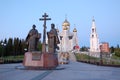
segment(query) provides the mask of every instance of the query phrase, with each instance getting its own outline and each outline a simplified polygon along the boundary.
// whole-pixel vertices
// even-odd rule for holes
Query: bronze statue
[[[36,29],[35,30],[36,26],[34,25],[33,25],[31,30],[29,32],[26,38],[26,41],[28,45],[28,51],[36,51],[37,49],[38,44],[40,37],[41,39],[41,34],[37,32],[39,31]]]
[[[58,49],[60,48],[56,45],[60,43],[59,40],[58,36],[57,31],[55,28],[55,25],[53,24],[51,24],[51,28],[50,32],[47,32],[48,38],[48,52],[53,53],[55,53],[55,50]]]

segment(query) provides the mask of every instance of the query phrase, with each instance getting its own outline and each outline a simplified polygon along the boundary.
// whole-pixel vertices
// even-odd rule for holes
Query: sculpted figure
[[[48,38],[48,52],[53,53],[55,53],[55,50],[58,49],[60,48],[56,45],[60,43],[59,40],[58,36],[57,31],[55,28],[55,25],[53,24],[51,24],[51,28],[50,32],[47,32]]]
[[[36,51],[37,49],[38,44],[40,37],[41,39],[41,34],[37,32],[39,31],[36,29],[35,30],[36,26],[34,25],[33,25],[31,30],[29,32],[26,38],[26,41],[28,45],[28,51]]]

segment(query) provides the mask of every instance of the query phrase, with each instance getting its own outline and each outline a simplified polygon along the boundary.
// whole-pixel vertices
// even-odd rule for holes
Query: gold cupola
[[[65,27],[64,25],[63,30],[67,30],[68,29],[66,25]]]
[[[62,25],[63,26],[70,26],[70,24],[67,20],[66,18]]]
[[[63,30],[65,30],[69,29],[70,24],[67,20],[66,18],[62,25],[63,26]]]
[[[77,29],[75,28],[74,27],[73,32],[77,32]]]

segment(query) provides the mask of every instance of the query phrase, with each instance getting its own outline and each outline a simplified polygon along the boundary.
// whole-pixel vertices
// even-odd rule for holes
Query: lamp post
[[[27,48],[24,48],[24,51],[27,52]]]
[[[102,58],[102,45],[100,45],[100,65],[104,64],[103,63]]]
[[[3,42],[1,43],[2,47],[2,55],[1,56],[4,63],[4,49],[6,45],[7,44]]]

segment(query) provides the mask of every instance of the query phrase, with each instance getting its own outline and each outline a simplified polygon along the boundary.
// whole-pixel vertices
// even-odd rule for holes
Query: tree
[[[112,45],[110,49],[111,53],[114,53],[114,47]]]
[[[82,46],[80,50],[83,51],[88,51],[88,47],[84,46],[83,47]]]
[[[19,52],[18,48],[19,50],[19,38],[14,38],[14,56],[18,55],[18,50]]]
[[[0,58],[2,55],[2,46],[0,41]]]
[[[117,44],[117,48],[119,48],[119,44]]]
[[[42,46],[41,41],[39,41],[38,46],[38,50],[41,51],[42,51]]]
[[[20,52],[19,50],[20,54],[18,55],[22,55],[26,52],[25,49],[27,50],[27,46],[23,38],[21,41],[20,39],[19,46]]]
[[[118,43],[114,51],[116,56],[120,57],[120,49]]]
[[[120,57],[120,48],[117,48],[115,51],[115,55],[119,57]]]
[[[6,49],[7,56],[13,55],[13,40],[14,39],[10,38],[9,37],[8,42],[6,46],[7,50]]]

